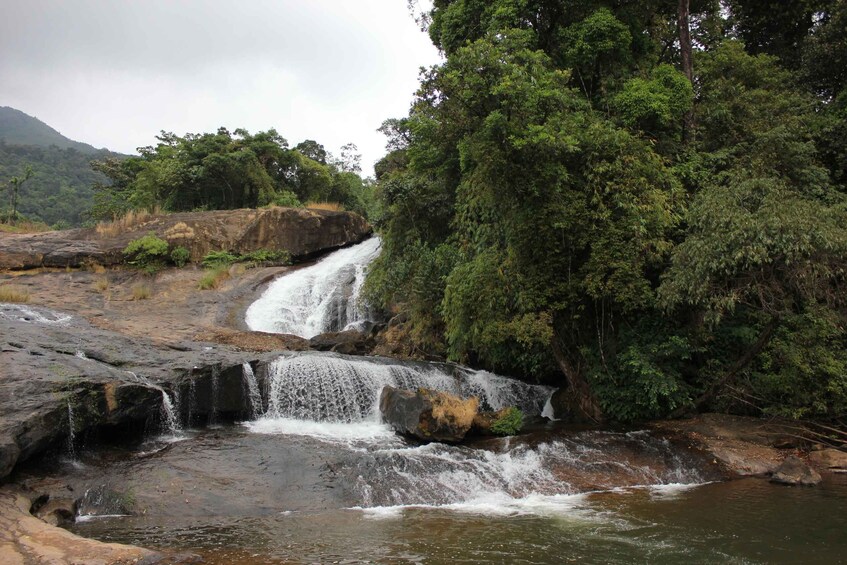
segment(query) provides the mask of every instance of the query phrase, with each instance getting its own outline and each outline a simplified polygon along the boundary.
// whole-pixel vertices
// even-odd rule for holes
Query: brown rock
[[[77,505],[73,499],[65,498],[51,498],[45,504],[41,506],[35,511],[34,515],[49,524],[56,526],[60,526],[74,522],[76,514]]]
[[[830,448],[817,451],[812,451],[809,455],[809,460],[811,464],[820,469],[838,472],[847,472],[847,452],[835,449]]]
[[[176,213],[151,217],[134,225],[118,229],[79,229],[33,234],[0,234],[0,269],[26,269],[42,267],[76,267],[91,263],[103,265],[115,265],[123,262],[123,250],[129,242],[150,232],[166,240],[173,246],[185,246],[190,252],[192,260],[197,261],[211,251],[225,250],[237,253],[245,253],[259,249],[286,250],[296,259],[305,259],[326,251],[360,241],[370,234],[371,229],[365,219],[355,213],[274,207],[263,209],[250,209]]]
[[[380,399],[380,409],[384,421],[390,424],[396,431],[426,441],[438,441],[454,443],[462,440],[470,429],[478,411],[479,401],[476,397],[465,399],[445,393],[427,389],[419,389],[415,391],[397,389],[387,385],[382,391]]]
[[[788,456],[776,470],[771,478],[771,482],[788,485],[794,485],[813,486],[819,484],[822,479],[820,474],[809,466],[805,461],[795,456]]]

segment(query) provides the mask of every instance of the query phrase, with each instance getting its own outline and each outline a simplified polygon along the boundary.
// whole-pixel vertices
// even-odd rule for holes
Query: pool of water
[[[785,488],[757,478],[723,482],[702,456],[648,433],[548,431],[518,440],[491,440],[463,447],[413,445],[376,429],[363,433],[315,430],[281,422],[189,432],[182,441],[154,442],[134,450],[116,449],[83,454],[74,466],[65,463],[52,470],[53,480],[86,496],[79,521],[70,529],[81,536],[160,549],[196,553],[212,564],[320,563],[837,563],[847,560],[847,481],[834,476],[816,488]]]

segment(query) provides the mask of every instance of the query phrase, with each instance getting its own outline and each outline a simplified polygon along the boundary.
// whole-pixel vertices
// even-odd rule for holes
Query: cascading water
[[[246,393],[245,397],[250,401],[251,415],[254,419],[258,417],[263,413],[263,406],[262,399],[258,384],[252,366],[246,361],[242,366],[243,381]]]
[[[258,300],[249,307],[246,314],[246,324],[251,330],[275,333],[285,333],[310,338],[321,333],[360,327],[368,318],[367,308],[361,303],[360,293],[365,277],[367,265],[379,255],[381,242],[377,236],[362,243],[335,252],[327,256],[314,265],[289,273],[273,282]]]
[[[75,425],[72,405],[70,399],[67,403],[68,415],[68,426],[67,447],[69,459],[73,462],[77,460],[75,448]]]
[[[178,392],[174,391],[174,398],[173,402],[165,390],[145,377],[131,371],[126,372],[136,381],[144,386],[160,391],[162,400],[161,407],[161,421],[167,429],[168,436],[174,440],[182,439],[182,429],[179,418],[179,402]]]

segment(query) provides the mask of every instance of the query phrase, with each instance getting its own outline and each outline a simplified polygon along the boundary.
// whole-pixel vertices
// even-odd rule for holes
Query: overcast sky
[[[275,128],[293,145],[304,139],[315,139],[336,155],[347,141],[357,144],[363,156],[364,173],[372,174],[372,163],[384,154],[384,137],[375,130],[385,118],[406,116],[417,82],[419,67],[437,63],[440,57],[425,33],[421,32],[401,0],[0,0],[0,106],[11,106],[36,117],[72,139],[126,153],[155,142],[154,137],[161,129],[179,134],[214,131],[220,126],[256,131]]]

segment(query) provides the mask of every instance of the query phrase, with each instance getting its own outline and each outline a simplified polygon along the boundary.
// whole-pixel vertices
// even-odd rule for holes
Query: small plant
[[[216,268],[208,269],[198,283],[198,288],[201,290],[206,290],[215,289],[219,287],[221,283],[230,277],[229,267],[225,265],[221,265]]]
[[[149,285],[142,283],[136,285],[132,287],[132,294],[133,300],[145,300],[150,298],[152,294],[152,290]]]
[[[177,246],[171,251],[170,256],[171,262],[178,267],[182,267],[186,265],[190,259],[190,253],[188,249],[182,246]]]
[[[269,205],[283,207],[302,207],[303,205],[294,193],[289,191],[283,191],[275,196]]]
[[[202,260],[203,266],[209,268],[215,268],[223,266],[228,266],[238,261],[239,257],[238,256],[226,251],[215,251],[207,254]]]
[[[509,436],[517,434],[523,428],[523,412],[519,409],[515,407],[509,407],[493,422],[490,429],[492,433],[502,436]]]
[[[148,272],[154,272],[164,261],[168,255],[168,243],[164,240],[156,236],[153,232],[149,232],[148,234],[132,241],[127,246],[123,252],[127,258],[129,264],[142,268]]]
[[[30,294],[26,289],[13,285],[0,285],[0,303],[4,302],[7,303],[26,303],[30,301]]]
[[[345,208],[343,204],[335,202],[307,202],[305,206],[308,209],[317,210],[340,211],[345,211]]]
[[[97,291],[102,293],[109,289],[109,281],[107,277],[100,277],[94,281],[94,287]]]

